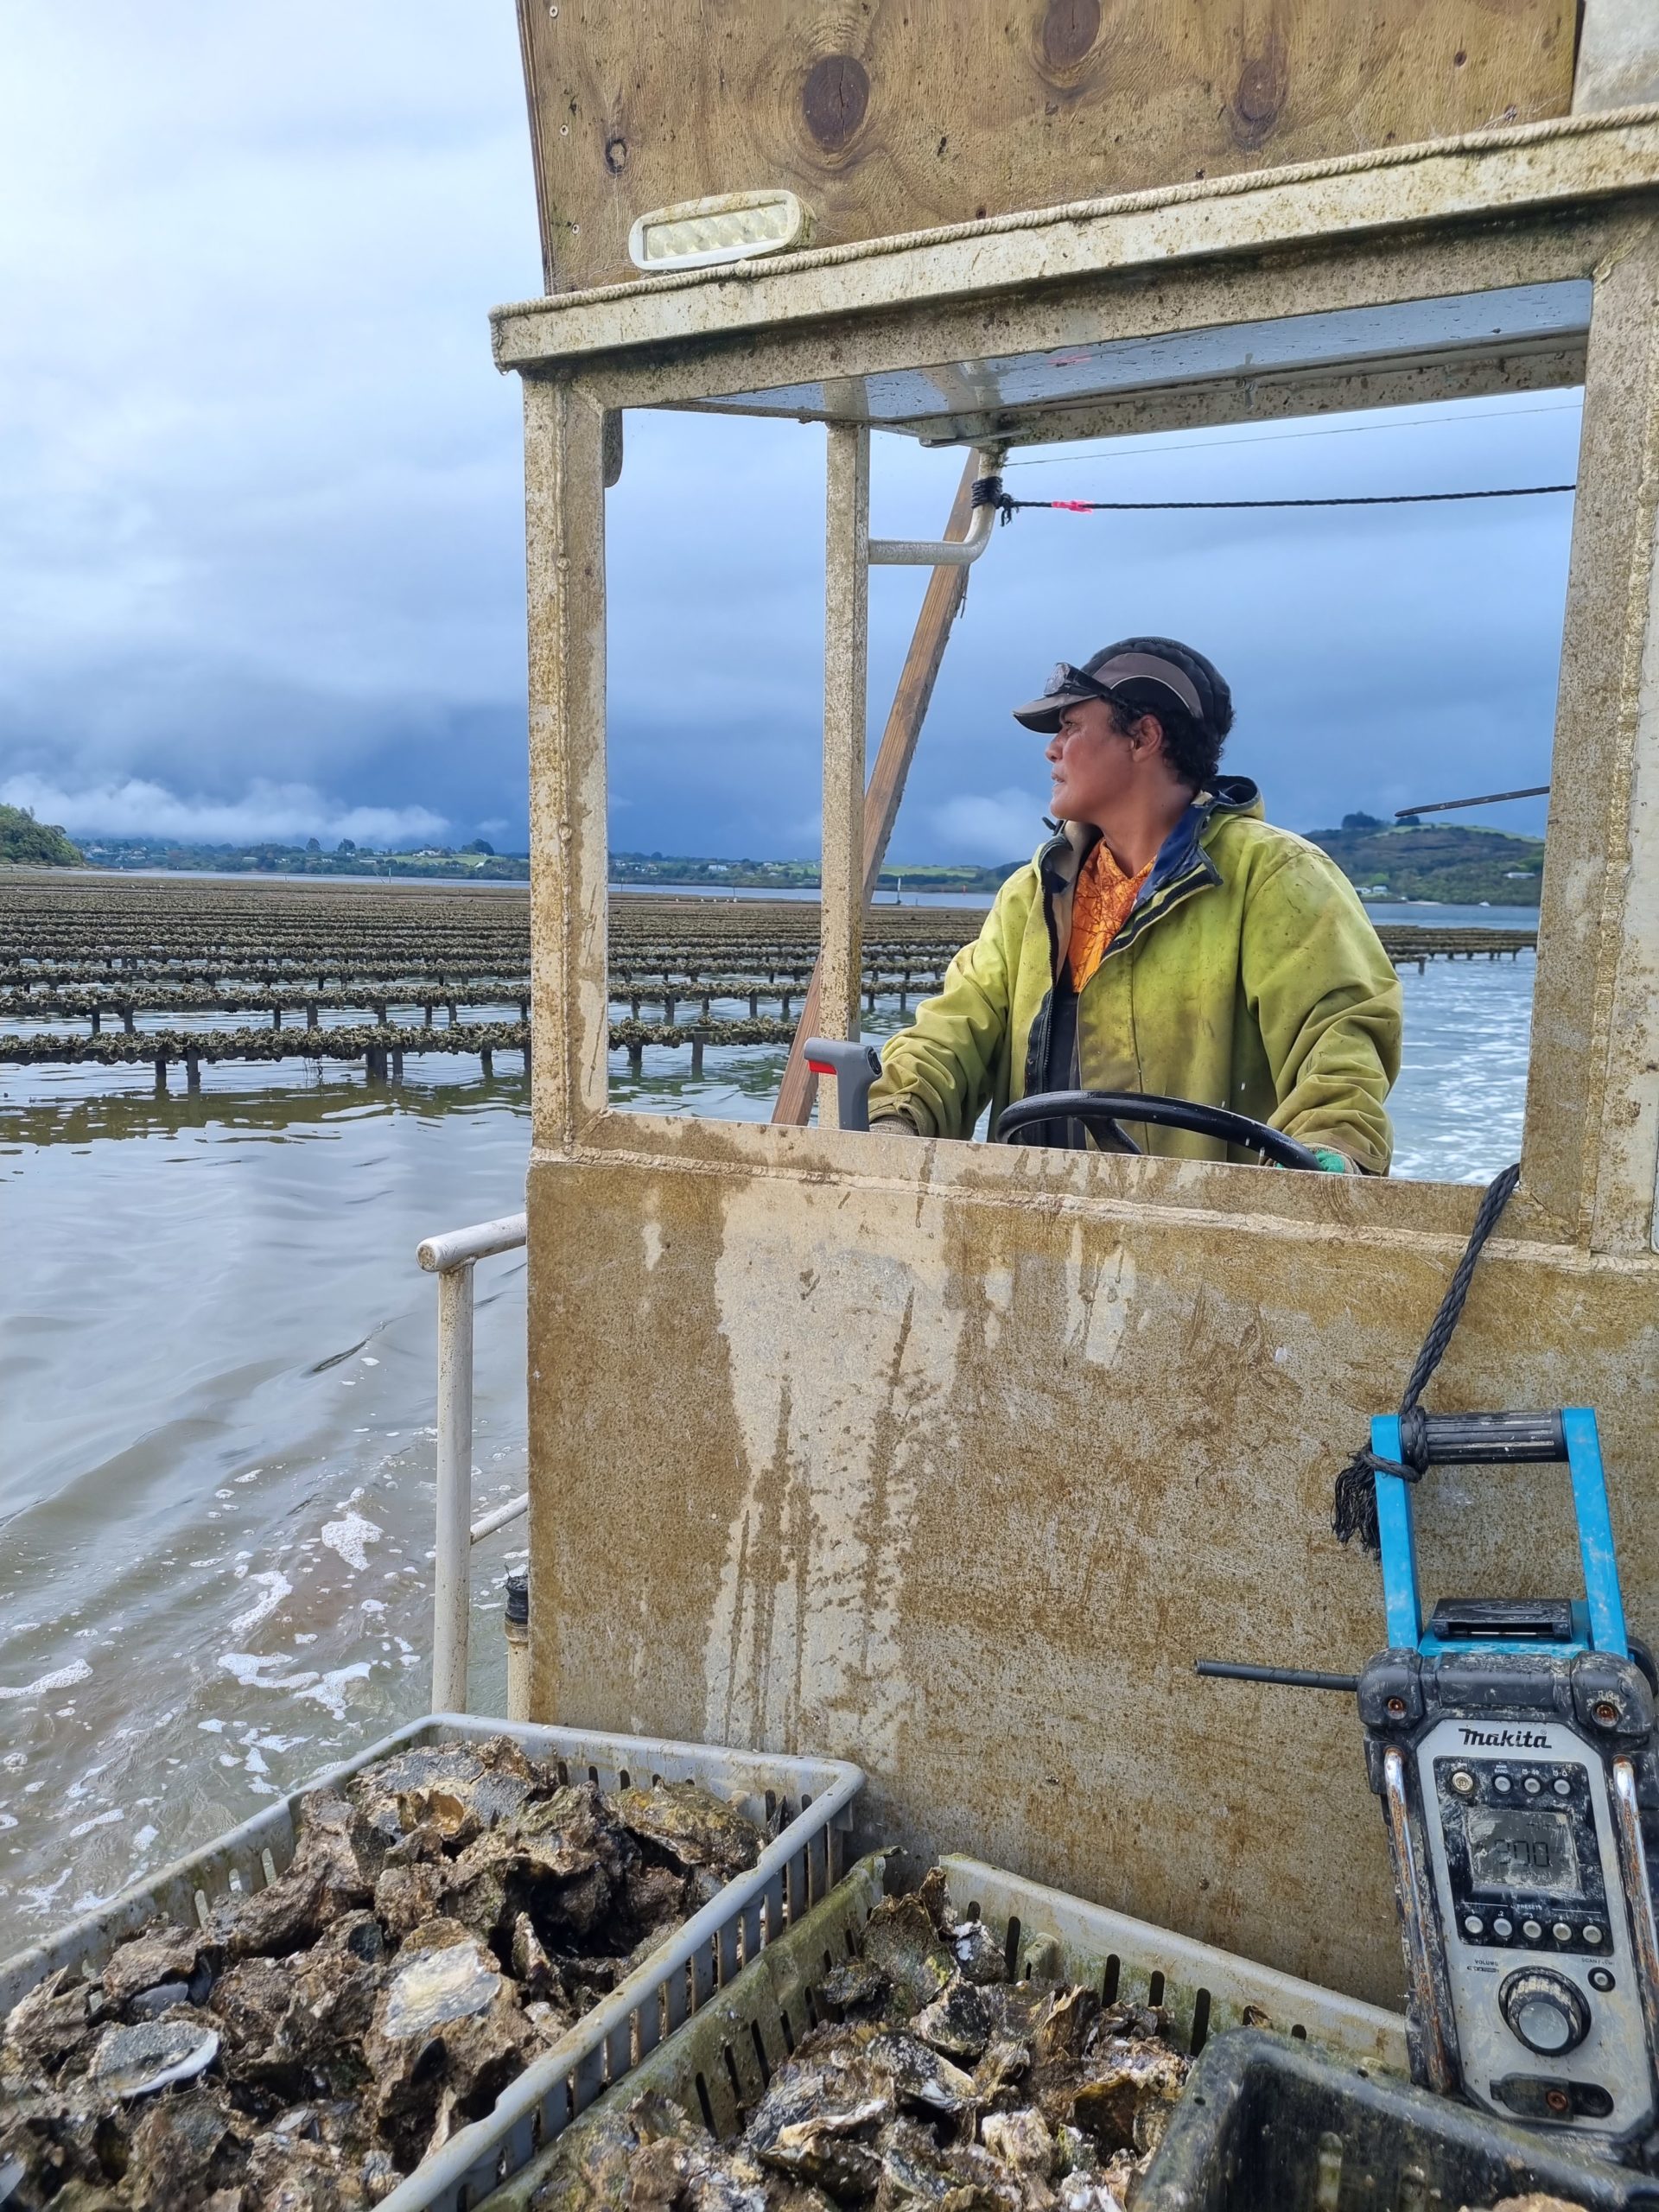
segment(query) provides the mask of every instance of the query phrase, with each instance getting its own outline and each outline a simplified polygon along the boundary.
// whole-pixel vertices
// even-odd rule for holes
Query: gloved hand
[[[1311,1147],[1321,1171],[1334,1173],[1350,1173],[1357,1172],[1354,1163],[1340,1152],[1326,1147],[1315,1146]]]
[[[912,1138],[921,1138],[922,1133],[905,1116],[895,1115],[873,1116],[869,1133],[888,1135],[896,1134]]]

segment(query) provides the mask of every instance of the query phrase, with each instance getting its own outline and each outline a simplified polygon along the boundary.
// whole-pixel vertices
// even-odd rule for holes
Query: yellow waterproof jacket
[[[1387,1173],[1393,1139],[1383,1102],[1399,1069],[1402,1000],[1398,978],[1354,890],[1329,856],[1303,838],[1265,823],[1255,784],[1228,776],[1198,796],[1166,842],[1131,913],[1077,999],[1073,1087],[1164,1094],[1243,1111],[1310,1145],[1335,1148],[1371,1173]],[[1067,951],[1075,877],[1096,834],[1087,824],[1065,823],[1001,888],[977,940],[954,957],[940,995],[920,1004],[913,1025],[888,1041],[871,1099],[871,1118],[900,1117],[923,1135],[968,1138],[988,1102],[994,1120],[1008,1102],[1056,1084],[1046,1081],[1055,981]],[[1148,1151],[1191,1158],[1254,1160],[1210,1138],[1125,1122],[1128,1133]]]

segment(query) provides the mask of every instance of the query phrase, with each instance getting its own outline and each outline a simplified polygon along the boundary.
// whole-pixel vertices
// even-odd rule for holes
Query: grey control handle
[[[816,1074],[836,1077],[839,1127],[843,1130],[868,1132],[868,1103],[870,1090],[882,1071],[880,1056],[873,1047],[862,1043],[817,1037],[805,1039],[803,1050],[807,1065]]]

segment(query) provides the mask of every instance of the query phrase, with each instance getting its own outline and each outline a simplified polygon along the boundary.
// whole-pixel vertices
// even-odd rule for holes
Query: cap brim
[[[1050,694],[1013,709],[1014,718],[1029,730],[1038,734],[1052,734],[1058,733],[1062,713],[1069,707],[1082,702],[1094,694],[1062,692]]]

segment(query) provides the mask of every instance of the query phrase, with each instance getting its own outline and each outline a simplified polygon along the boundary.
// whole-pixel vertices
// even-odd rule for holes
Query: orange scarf
[[[1073,990],[1079,993],[1098,969],[1106,953],[1135,905],[1139,893],[1152,872],[1152,861],[1133,876],[1125,874],[1103,838],[1096,841],[1080,869],[1076,884],[1068,958]]]

